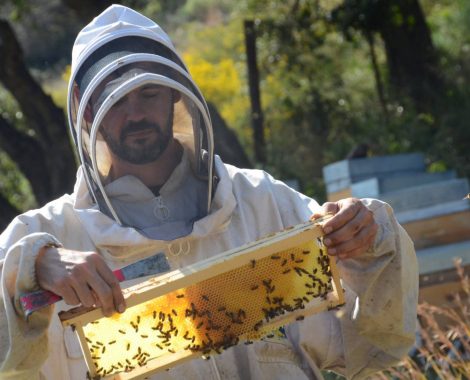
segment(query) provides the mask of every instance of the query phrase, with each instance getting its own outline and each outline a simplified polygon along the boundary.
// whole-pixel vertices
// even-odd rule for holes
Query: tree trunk
[[[444,91],[444,84],[438,68],[438,57],[432,42],[430,31],[426,23],[424,15],[418,0],[384,0],[377,2],[378,12],[375,26],[384,41],[391,83],[397,94],[403,94],[403,90],[413,99],[418,111],[433,111],[438,99]]]
[[[259,75],[256,56],[256,32],[254,22],[251,20],[245,20],[244,23],[245,45],[246,49],[249,84],[249,88],[251,107],[251,114],[253,133],[255,161],[263,166],[266,162],[266,148],[263,125],[263,115],[261,107],[261,101],[259,85]]]
[[[0,194],[0,234],[5,229],[14,217],[20,213],[20,210],[18,210],[13,206],[10,203],[7,199]]]
[[[219,155],[224,162],[241,168],[251,168],[253,167],[235,133],[228,127],[216,108],[213,104],[208,103],[209,112],[212,120],[215,146],[215,153]]]
[[[18,165],[31,183],[37,202],[41,204],[72,190],[75,179],[76,165],[67,132],[67,123],[62,109],[58,108],[31,75],[25,66],[22,51],[13,31],[7,21],[0,20],[0,80],[15,98],[19,104],[28,126],[33,133],[31,136],[21,132],[4,120],[0,120],[1,124],[0,143],[3,148]]]
[[[385,125],[389,124],[388,123],[388,115],[386,99],[384,87],[379,67],[377,60],[377,56],[375,51],[375,47],[374,36],[370,31],[366,31],[365,34],[369,46],[369,50],[371,58],[372,69],[373,69],[379,101],[381,106]]]

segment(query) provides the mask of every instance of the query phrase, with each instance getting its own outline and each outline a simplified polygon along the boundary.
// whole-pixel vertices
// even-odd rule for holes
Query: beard
[[[130,122],[125,125],[117,139],[102,128],[102,133],[103,137],[113,154],[123,160],[132,164],[141,165],[156,161],[168,147],[173,134],[172,128],[173,122],[173,106],[171,109],[166,128],[162,128],[159,124],[144,120],[137,122]],[[131,134],[141,131],[153,131],[151,137],[146,137],[134,139],[131,143],[126,141]]]

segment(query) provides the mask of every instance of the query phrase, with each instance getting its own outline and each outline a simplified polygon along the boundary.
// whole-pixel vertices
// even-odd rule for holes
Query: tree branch
[[[55,105],[50,97],[44,93],[42,89],[25,67],[23,53],[18,41],[9,23],[4,20],[0,20],[0,80],[16,99],[26,118],[29,119],[31,127],[34,129],[41,141],[50,143],[52,136],[48,127],[53,120],[56,114],[61,114],[61,118],[65,121],[62,110]],[[43,112],[44,109],[38,105],[43,104],[47,107],[47,112]]]

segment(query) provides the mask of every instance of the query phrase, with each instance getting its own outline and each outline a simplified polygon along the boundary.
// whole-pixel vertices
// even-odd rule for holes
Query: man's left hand
[[[354,198],[347,198],[336,202],[327,202],[322,205],[323,210],[313,215],[311,219],[315,219],[328,213],[333,214],[333,217],[322,224],[322,227],[325,233],[324,242],[328,249],[328,253],[343,259],[351,258],[360,256],[366,252],[374,243],[378,228],[378,226],[374,219],[373,213],[358,199]]]

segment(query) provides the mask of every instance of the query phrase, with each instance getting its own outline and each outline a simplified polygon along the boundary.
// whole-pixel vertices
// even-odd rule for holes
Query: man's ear
[[[90,103],[88,103],[85,109],[84,116],[84,118],[87,123],[91,123],[93,119],[93,114]],[[77,103],[80,99],[80,92],[78,86],[74,86],[73,90],[74,94],[74,98],[77,99]]]
[[[179,91],[172,89],[172,96],[173,102],[174,104],[178,102],[179,100],[180,102],[181,97],[181,93]]]

